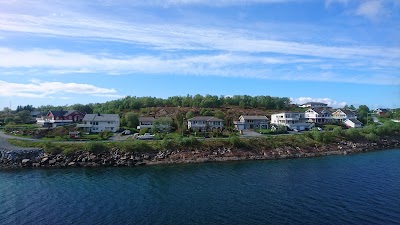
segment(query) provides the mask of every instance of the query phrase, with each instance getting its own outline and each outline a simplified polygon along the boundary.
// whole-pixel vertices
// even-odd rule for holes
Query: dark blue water
[[[385,151],[347,156],[335,156],[320,158],[268,161],[247,161],[237,162],[127,168],[71,169],[0,171],[0,224],[400,224],[400,150]]]

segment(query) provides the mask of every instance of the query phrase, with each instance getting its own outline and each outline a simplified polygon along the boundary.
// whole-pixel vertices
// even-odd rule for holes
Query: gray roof
[[[362,124],[359,120],[355,119],[348,119],[351,121],[355,124],[362,125]]]
[[[119,121],[120,119],[119,115],[117,114],[86,114],[83,119],[83,121],[115,121]]]
[[[190,119],[187,120],[189,121],[222,121],[224,120],[215,117],[209,116],[196,116],[198,117],[194,117]]]
[[[245,115],[242,115],[243,118],[247,120],[268,120],[268,119],[265,115],[263,116]]]
[[[348,116],[351,116],[349,115],[354,116],[355,116],[355,113],[347,109],[340,109],[342,112]]]

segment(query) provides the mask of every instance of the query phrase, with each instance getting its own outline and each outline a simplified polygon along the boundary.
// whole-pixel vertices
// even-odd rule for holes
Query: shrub
[[[107,146],[103,143],[99,142],[88,142],[86,146],[86,150],[92,153],[98,154],[104,152],[108,150]]]
[[[311,130],[312,138],[313,139],[318,142],[323,142],[323,135],[320,131],[316,130],[313,130],[312,132]]]
[[[332,132],[336,137],[340,137],[343,136],[343,131],[341,127],[338,127],[334,128]]]
[[[165,149],[171,149],[171,148],[175,147],[176,143],[175,141],[170,139],[164,138],[161,143],[161,146]]]
[[[144,133],[148,133],[148,128],[144,128],[140,129],[140,133],[139,131],[140,135],[146,134]]]
[[[55,144],[51,142],[43,142],[43,148],[46,153],[56,155],[61,153],[62,152],[62,148],[58,145]]]
[[[367,134],[365,135],[365,139],[369,141],[374,141],[374,142],[379,140],[379,138],[376,134],[372,133]]]
[[[154,150],[148,143],[145,142],[147,141],[134,141],[133,147],[133,151],[138,152],[148,152]]]
[[[107,130],[104,130],[102,131],[98,134],[99,136],[102,140],[106,140],[112,136],[112,133],[111,132]]]
[[[361,136],[359,130],[356,128],[348,128],[350,129],[346,130],[345,134],[347,138],[349,138],[351,140],[355,140],[360,138]]]
[[[200,144],[200,141],[196,138],[192,136],[188,138],[179,138],[178,140],[178,144],[183,147],[188,147],[198,145]]]
[[[322,142],[325,143],[332,143],[335,139],[335,134],[334,134],[330,132],[323,132],[322,135]]]
[[[122,142],[120,146],[122,151],[129,152],[149,152],[154,150],[152,146],[151,146],[145,141],[139,140],[135,140],[133,141],[128,141],[123,143]]]
[[[229,138],[229,143],[234,147],[245,147],[245,144],[240,138],[236,136],[233,136]]]

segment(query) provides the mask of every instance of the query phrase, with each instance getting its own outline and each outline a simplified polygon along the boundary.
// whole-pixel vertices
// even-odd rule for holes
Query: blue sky
[[[72,0],[67,1],[49,0],[0,0],[0,109],[11,106],[14,110],[17,105],[64,105],[103,102],[128,96],[152,96],[165,98],[170,96],[191,94],[234,95],[267,95],[291,98],[293,103],[303,103],[307,101],[321,101],[336,107],[365,104],[371,107],[400,107],[400,0],[212,0],[162,0],[130,1],[94,0],[90,1]]]

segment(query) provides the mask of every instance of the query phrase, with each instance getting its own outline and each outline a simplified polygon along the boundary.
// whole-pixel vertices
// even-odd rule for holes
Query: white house
[[[271,117],[271,124],[279,126],[284,126],[290,129],[294,129],[301,130],[309,129],[314,125],[306,122],[305,113],[297,112],[283,112],[285,113],[272,114]]]
[[[326,123],[331,122],[332,118],[332,114],[331,113],[328,109],[320,108],[309,108],[305,113],[305,118],[306,118],[308,122],[315,123]]]
[[[324,108],[328,106],[328,104],[317,102],[309,102],[299,105],[299,107],[304,108]]]
[[[253,129],[266,129],[268,128],[269,120],[265,115],[263,116],[246,115],[242,115],[239,117],[239,121],[234,121],[235,128],[238,130]]]
[[[345,123],[347,127],[358,128],[358,127],[362,127],[362,123],[359,120],[355,119],[347,119],[343,122]]]
[[[152,132],[156,132],[152,130],[156,120],[157,121],[158,121],[156,128],[157,128],[158,132],[163,131],[163,132],[167,132],[171,130],[172,126],[172,118],[168,117],[139,117],[139,126],[137,126],[137,128],[138,130],[146,128],[150,131]]]
[[[106,130],[112,132],[116,132],[119,130],[120,124],[120,118],[118,114],[86,114],[82,121],[83,122],[82,124],[78,124],[77,127],[82,128],[83,128],[84,131],[89,132],[98,133]]]
[[[332,113],[332,119],[336,120],[338,122],[343,122],[348,119],[357,119],[357,117],[354,112],[351,111],[347,109],[337,109],[336,111]]]
[[[155,120],[155,117],[139,117],[139,126],[137,126],[138,131],[139,130],[144,128],[151,129],[153,125],[153,121]]]
[[[190,129],[198,131],[204,131],[217,129],[218,130],[222,130],[223,128],[223,120],[215,117],[207,116],[198,116],[190,119],[188,119],[188,129]]]

